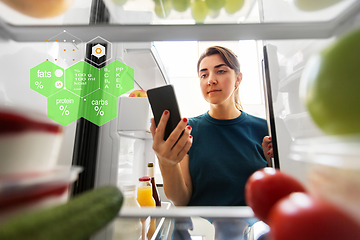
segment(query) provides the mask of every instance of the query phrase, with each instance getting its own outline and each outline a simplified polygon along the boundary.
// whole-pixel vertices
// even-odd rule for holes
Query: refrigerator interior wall
[[[128,137],[120,136],[120,148],[118,169],[118,183],[117,183],[119,187],[126,183],[131,183],[136,184],[139,177],[145,175],[144,167],[142,167],[144,164],[144,157],[145,141],[141,139]]]
[[[107,185],[116,185],[121,189],[124,184],[138,184],[138,178],[146,175],[147,163],[155,161],[155,155],[152,149],[152,138],[149,129],[150,113],[150,107],[146,98],[129,98],[127,93],[123,96],[118,98],[117,105],[117,117],[101,126],[99,132],[99,140],[95,182],[95,187]],[[146,90],[153,87],[168,84],[168,78],[155,49],[151,43],[124,43],[119,45],[122,50],[118,50],[117,58],[121,57],[121,61],[134,69],[135,86],[130,92],[136,89],[141,89]],[[100,231],[91,238],[95,240],[99,239],[112,239],[113,227],[111,224],[109,227]]]
[[[125,131],[119,130],[118,119],[114,119],[101,126],[100,131],[100,138],[97,170],[96,177],[96,186],[111,185],[118,185],[121,189],[123,184],[137,184],[138,178],[146,175],[146,167],[147,162],[153,162],[155,159],[155,155],[152,149],[152,139],[150,133],[143,131]]]
[[[98,151],[98,162],[96,178],[96,185],[100,186],[109,184],[116,185],[120,183],[137,183],[138,178],[146,174],[146,161],[154,161],[155,156],[152,150],[152,139],[149,131],[150,123],[150,107],[146,98],[127,98],[128,94],[123,94],[125,95],[118,98],[118,102],[117,117],[100,127],[100,133]],[[134,76],[135,86],[130,92],[136,89],[146,90],[150,88],[166,84],[169,82],[168,78],[161,62],[154,47],[151,43],[119,43],[119,49],[116,58],[134,69]]]
[[[324,136],[324,133],[316,126],[308,112],[300,95],[300,85],[301,75],[307,62],[312,55],[316,54],[334,42],[340,35],[327,39],[289,40],[264,41],[264,45],[268,52],[271,91],[277,143],[280,165],[280,169],[294,176],[306,184],[306,177],[307,163],[296,161],[290,159],[290,149],[295,140],[309,138]],[[342,29],[337,29],[337,32],[344,34],[360,26],[360,14],[344,25]]]

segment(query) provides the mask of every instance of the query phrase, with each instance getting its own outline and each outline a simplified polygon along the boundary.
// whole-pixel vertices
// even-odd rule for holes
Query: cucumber
[[[106,186],[85,192],[71,199],[67,203],[52,208],[15,217],[0,224],[0,240],[83,240],[90,237],[91,235],[99,230],[116,217],[121,207],[123,200],[122,194],[118,188],[114,186]]]

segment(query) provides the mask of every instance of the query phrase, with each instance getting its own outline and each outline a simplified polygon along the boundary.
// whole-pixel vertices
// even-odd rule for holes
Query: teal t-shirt
[[[193,193],[188,206],[245,206],[244,191],[245,184],[250,175],[257,170],[266,167],[267,163],[262,150],[262,142],[264,137],[268,135],[268,132],[266,120],[248,114],[242,111],[241,115],[237,118],[229,120],[221,120],[212,118],[208,113],[189,119],[189,124],[192,128],[193,143],[189,151],[189,167],[193,188]]]

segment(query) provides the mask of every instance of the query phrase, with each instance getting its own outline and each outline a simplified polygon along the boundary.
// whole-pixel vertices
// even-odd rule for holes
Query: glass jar
[[[140,208],[140,206],[136,199],[136,185],[134,184],[126,184],[128,185],[123,185],[123,194],[124,198],[123,207],[135,207]]]
[[[153,197],[152,196],[152,191],[151,178],[147,176],[145,176],[140,178],[139,179],[139,183],[137,191],[137,201],[140,205],[142,207],[155,207],[156,205],[156,203]]]
[[[138,240],[142,238],[142,224],[139,218],[125,218],[117,217],[114,222],[114,231],[113,240],[130,239]],[[134,183],[129,185],[123,185],[122,189],[124,200],[122,208],[130,208],[128,207],[136,208],[140,208],[140,206],[136,199],[136,186]]]

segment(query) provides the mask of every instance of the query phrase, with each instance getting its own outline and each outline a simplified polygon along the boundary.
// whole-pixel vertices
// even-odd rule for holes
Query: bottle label
[[[153,176],[154,178],[154,168],[153,167],[149,167],[148,166],[147,171],[148,176],[152,178]]]

